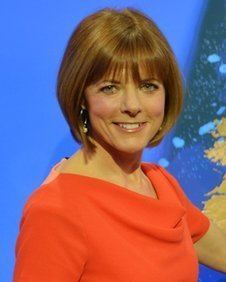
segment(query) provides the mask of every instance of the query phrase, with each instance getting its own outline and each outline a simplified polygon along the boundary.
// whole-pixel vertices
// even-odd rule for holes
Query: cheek
[[[152,116],[156,116],[156,117],[165,115],[164,114],[165,102],[165,97],[163,96],[158,96],[160,97],[155,97],[155,99],[153,99],[147,102],[145,106],[147,110],[148,113]]]
[[[110,99],[105,99],[102,97],[91,97],[89,100],[89,112],[90,118],[95,117],[104,118],[111,117],[117,110],[117,103],[114,103],[114,101]]]

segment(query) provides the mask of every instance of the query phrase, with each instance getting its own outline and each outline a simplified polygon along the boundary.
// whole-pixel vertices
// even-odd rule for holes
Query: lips
[[[134,124],[141,123],[142,124],[146,122],[147,121],[138,121],[136,122],[114,122],[112,123],[119,124]]]
[[[114,121],[114,125],[115,124],[120,127],[120,128],[130,132],[139,130],[139,129],[143,128],[146,123],[147,122],[137,122],[129,123],[123,122],[115,123]]]
[[[113,123],[122,128],[130,130],[135,129],[141,127],[142,127],[147,123],[145,122],[132,122],[134,123],[130,122],[113,122]]]

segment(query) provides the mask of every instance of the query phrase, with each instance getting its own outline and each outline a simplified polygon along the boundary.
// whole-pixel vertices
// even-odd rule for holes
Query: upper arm
[[[199,262],[217,270],[221,271],[226,272],[226,234],[222,232],[220,228],[211,220],[210,221],[210,226],[208,230],[194,245],[195,250],[197,254]]]
[[[212,221],[188,199],[176,178],[169,173],[164,169],[160,168],[165,175],[171,183],[175,190],[181,202],[186,210],[186,218],[192,241],[193,241],[193,245],[197,254],[199,262],[217,270],[222,271],[226,274],[226,234],[223,233],[213,221]]]
[[[66,215],[61,209],[53,207],[38,205],[35,204],[26,209],[20,224],[20,231],[16,243],[16,258],[14,272],[14,282],[24,281],[22,282],[51,281],[77,281],[83,269],[85,263],[87,252],[86,245],[80,219],[77,214]]]

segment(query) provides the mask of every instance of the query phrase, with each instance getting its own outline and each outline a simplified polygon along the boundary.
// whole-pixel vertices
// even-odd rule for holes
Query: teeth
[[[133,124],[117,124],[121,127],[127,129],[134,129],[139,127],[141,125],[139,123],[135,124],[137,123]]]

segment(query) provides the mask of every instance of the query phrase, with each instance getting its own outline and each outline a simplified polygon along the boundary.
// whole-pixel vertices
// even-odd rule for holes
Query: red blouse
[[[198,261],[193,244],[207,232],[210,224],[209,220],[187,197],[176,179],[161,166],[150,163],[142,163],[142,169],[154,186],[158,199],[143,195],[107,181],[77,174],[63,173],[57,173],[54,166],[46,180],[31,194],[24,207],[22,218],[20,224],[20,231],[16,243],[16,257],[13,282],[73,282],[77,281],[86,282],[173,282],[177,281],[190,282],[198,282]]]

